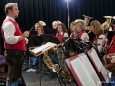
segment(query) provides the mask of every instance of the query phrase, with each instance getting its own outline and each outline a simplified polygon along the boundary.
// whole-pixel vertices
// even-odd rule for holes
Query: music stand
[[[40,68],[39,67],[40,70],[40,74],[39,72],[40,76],[39,79],[40,77],[40,86],[41,86],[41,56],[39,55],[43,54],[52,48],[57,46],[57,44],[49,42],[45,43],[46,44],[39,46],[41,47],[37,47],[31,50],[29,50],[31,54],[32,54],[37,57],[40,56],[39,58],[39,62]]]
[[[85,53],[83,53],[72,57],[65,60],[67,64],[69,69],[70,69],[71,72],[74,77],[75,80],[78,86],[99,86],[102,84],[97,82],[100,82],[100,80],[92,65],[90,61]]]
[[[107,70],[106,70],[101,61],[99,58],[99,57],[95,49],[93,48],[91,48],[88,52],[88,54],[90,58],[93,63],[93,64],[98,72],[101,78],[102,77],[106,83],[110,82],[110,78],[109,78]]]

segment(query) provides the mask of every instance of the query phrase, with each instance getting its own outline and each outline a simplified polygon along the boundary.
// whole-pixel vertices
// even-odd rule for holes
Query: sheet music
[[[93,67],[88,58],[85,54],[83,54],[80,56],[79,57],[84,65],[88,72],[88,74],[89,72],[91,76],[96,85],[99,86],[99,84],[101,85],[101,83],[99,83],[97,82],[101,82],[98,76]]]
[[[96,52],[94,48],[92,48],[92,52],[88,54],[92,55],[91,56],[94,62],[95,62],[98,69],[100,72],[102,65],[103,67],[103,65],[100,60],[97,53]]]
[[[80,59],[81,58],[77,58],[71,61],[70,62],[71,66],[72,64],[73,69],[78,77],[82,84],[82,86],[97,86],[88,72],[83,63]]]
[[[50,48],[50,44],[48,43],[45,44],[39,47],[36,47],[36,48],[32,50],[32,52],[37,53],[44,51],[43,50],[48,48],[49,46]]]
[[[106,81],[106,83],[109,83],[110,81],[109,74],[107,73],[105,68],[103,67],[102,66],[100,73],[101,71],[101,73]]]
[[[97,69],[98,67],[98,70],[103,76],[107,83],[108,83],[110,79],[109,78],[106,70],[98,56],[98,55],[94,48],[92,48],[92,51],[88,54],[92,57],[89,58],[93,58],[91,59],[95,62]]]

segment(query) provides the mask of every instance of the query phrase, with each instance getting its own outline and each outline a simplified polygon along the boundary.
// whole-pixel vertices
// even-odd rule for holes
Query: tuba
[[[108,29],[111,23],[111,21],[113,17],[111,16],[105,16],[103,17],[107,20],[102,24],[102,29],[105,31]]]

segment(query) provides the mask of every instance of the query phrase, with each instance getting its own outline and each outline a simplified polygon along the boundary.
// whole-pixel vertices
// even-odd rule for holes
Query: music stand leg
[[[41,62],[41,56],[37,57],[39,58],[39,68],[40,72],[39,73],[40,85],[41,86],[41,72],[42,70],[41,65],[42,67]]]

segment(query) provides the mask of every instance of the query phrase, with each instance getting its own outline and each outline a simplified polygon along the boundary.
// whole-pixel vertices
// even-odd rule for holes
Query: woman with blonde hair
[[[91,30],[95,35],[96,36],[94,40],[94,44],[95,44],[99,45],[97,47],[100,53],[101,52],[103,51],[103,48],[105,44],[107,41],[106,35],[105,35],[101,25],[99,21],[95,20],[91,22],[90,25]]]
[[[70,37],[73,39],[75,39],[77,36],[78,35],[76,29],[75,25],[75,21],[74,21],[70,23],[70,30],[71,32]]]
[[[75,26],[77,33],[77,37],[83,41],[84,42],[89,42],[89,37],[85,30],[86,26],[85,22],[83,22],[85,21],[81,19],[77,19],[76,21],[75,19]]]

